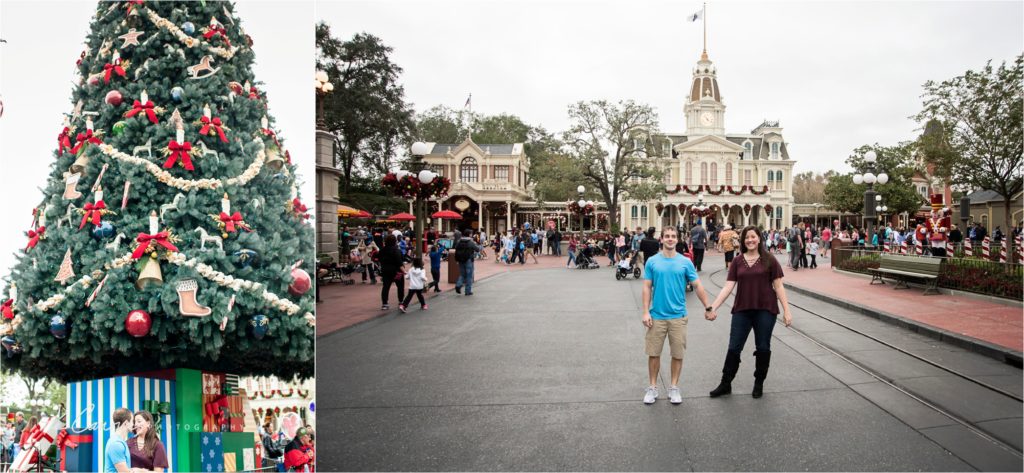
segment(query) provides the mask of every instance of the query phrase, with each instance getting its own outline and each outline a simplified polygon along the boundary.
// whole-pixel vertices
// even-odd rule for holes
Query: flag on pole
[[[689,19],[690,22],[695,22],[703,17],[704,12],[703,8],[699,10],[690,16]]]
[[[464,105],[464,108],[471,108],[471,100],[472,94],[470,93]]]

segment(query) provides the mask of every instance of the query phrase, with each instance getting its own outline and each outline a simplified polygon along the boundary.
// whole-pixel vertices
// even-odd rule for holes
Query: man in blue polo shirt
[[[131,410],[124,408],[119,408],[113,412],[111,421],[115,430],[106,444],[105,453],[105,459],[104,472],[109,473],[128,473],[132,470],[129,449],[127,442],[128,433],[133,430],[133,416]]]
[[[643,399],[645,404],[653,404],[658,397],[657,379],[660,369],[660,358],[666,336],[669,340],[671,358],[671,385],[668,390],[670,403],[679,404],[683,401],[678,386],[685,348],[687,322],[685,301],[686,287],[688,283],[692,285],[705,310],[706,318],[710,311],[707,295],[700,281],[693,263],[675,251],[679,231],[673,226],[665,226],[661,235],[661,251],[647,260],[644,271],[643,312],[642,322],[647,329],[645,338],[650,382]]]

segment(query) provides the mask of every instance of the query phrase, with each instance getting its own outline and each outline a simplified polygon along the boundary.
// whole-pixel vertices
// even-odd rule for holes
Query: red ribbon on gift
[[[61,157],[65,148],[70,152],[72,151],[72,147],[70,137],[70,130],[68,127],[64,127],[63,131],[58,135],[57,139],[59,146],[58,148],[59,154]]]
[[[14,303],[13,299],[7,299],[2,305],[2,315],[5,320],[10,320],[14,318],[13,307],[13,303]]]
[[[225,29],[219,25],[210,25],[207,32],[203,35],[206,40],[208,40],[215,36],[220,35],[224,40],[226,45],[230,48],[231,44]]]
[[[232,232],[236,232],[235,226],[236,224],[243,223],[243,219],[240,213],[236,212],[229,216],[227,213],[221,212],[219,218],[221,222],[225,224],[225,231],[229,233]]]
[[[98,137],[93,135],[93,130],[87,130],[87,133],[79,133],[76,138],[77,144],[71,150],[72,154],[77,154],[87,143],[96,144],[100,144],[103,142]]]
[[[208,135],[211,127],[215,129],[219,136],[222,142],[228,143],[222,127],[222,123],[218,116],[211,119],[205,116],[201,118],[201,122],[203,126],[200,131],[200,134],[204,135]]]
[[[178,143],[174,140],[171,140],[167,147],[172,151],[169,157],[164,163],[163,168],[171,168],[179,158],[180,158],[185,168],[190,171],[194,170],[191,159],[188,153],[191,151],[191,142]]]
[[[91,441],[91,435],[69,435],[66,429],[61,429],[58,434],[56,444],[60,451],[61,456],[60,471],[67,471],[66,466],[66,448],[76,449],[79,445],[78,441],[84,440]]]
[[[97,226],[100,225],[102,212],[105,208],[105,204],[102,200],[92,204],[86,203],[83,209],[85,212],[81,221],[79,229],[83,229],[85,225],[90,219],[90,215],[93,224]]]
[[[218,426],[226,423],[226,411],[228,407],[228,401],[226,395],[218,395],[214,400],[209,402],[204,405],[204,409],[207,416],[214,418]]]
[[[133,103],[133,109],[125,113],[125,117],[129,118],[134,116],[139,113],[144,111],[149,120],[154,124],[159,123],[154,109],[154,105],[152,101],[147,101],[144,105],[136,99]]]
[[[163,247],[171,251],[179,251],[168,239],[170,234],[167,231],[154,234],[139,233],[136,239],[139,245],[134,251],[132,255],[133,259],[138,259],[142,256],[152,243]]]
[[[40,238],[44,236],[46,230],[46,226],[42,226],[37,229],[28,231],[28,235],[30,239],[26,248],[26,251],[36,246]]]
[[[104,65],[104,83],[109,83],[112,73],[112,72],[117,74],[122,77],[122,78],[126,76],[125,70],[118,64],[112,64],[108,63]]]

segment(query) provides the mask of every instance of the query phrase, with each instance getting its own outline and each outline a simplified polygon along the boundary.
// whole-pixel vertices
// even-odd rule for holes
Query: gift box
[[[168,455],[169,471],[179,471],[175,457],[178,441],[175,427],[177,423],[177,404],[175,380],[151,378],[129,375],[68,383],[67,390],[67,430],[70,435],[91,435],[93,441],[81,444],[75,449],[67,450],[69,459],[74,453],[76,462],[87,458],[92,462],[89,467],[79,471],[104,471],[106,467],[104,451],[115,429],[111,422],[112,413],[119,408],[126,408],[134,412],[151,408],[157,412],[153,422],[159,422],[162,427],[159,437]]]
[[[35,469],[36,463],[41,461],[45,463],[47,459],[40,457],[40,453],[47,454],[64,425],[60,418],[56,417],[44,417],[39,424],[35,426],[30,430],[24,447],[14,459],[10,471],[19,472],[26,472]]]
[[[225,472],[235,472],[239,471],[237,468],[236,458],[236,454],[233,452],[224,452],[224,462]]]
[[[252,471],[252,468],[246,467],[245,459],[247,450],[251,452],[254,447],[254,443],[259,434],[252,432],[226,432],[221,434],[223,441],[223,450],[225,454],[232,453],[235,461],[234,465],[235,471]],[[249,454],[254,458],[254,453]]]
[[[230,412],[228,402],[228,396],[221,394],[203,394],[203,420],[202,431],[207,432],[221,432],[230,431]]]
[[[224,452],[222,434],[218,432],[194,432],[190,434],[190,444],[193,455],[191,459],[189,471],[206,472],[214,471],[219,472],[225,471],[224,460]]]
[[[63,441],[58,443],[61,445],[61,470],[69,472],[88,472],[93,471],[93,445],[95,438],[95,432],[89,430],[79,433],[73,433],[65,431],[67,434]]]
[[[231,432],[244,432],[244,408],[243,408],[245,397],[240,395],[231,395],[227,397],[228,404],[229,430]]]

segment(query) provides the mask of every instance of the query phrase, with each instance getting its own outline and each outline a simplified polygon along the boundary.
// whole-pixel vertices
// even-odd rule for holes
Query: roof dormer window
[[[752,159],[752,144],[749,140],[744,143],[744,150],[742,159],[744,160],[748,160]]]

